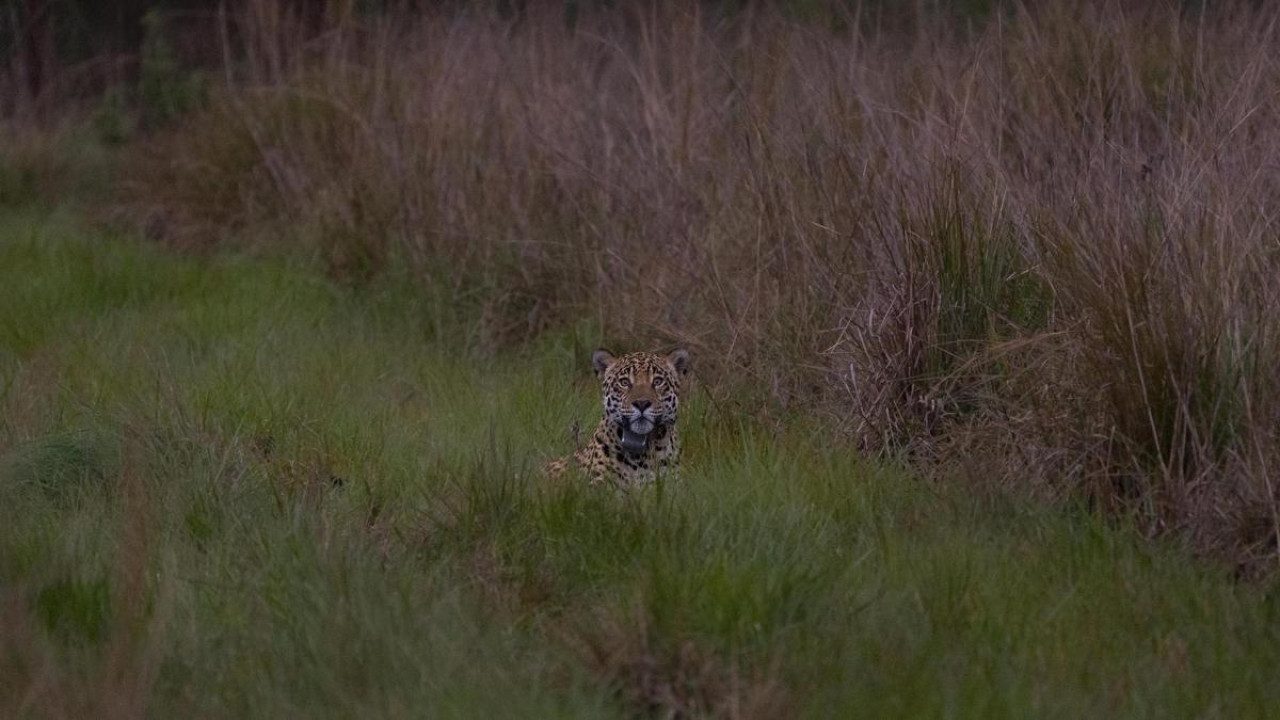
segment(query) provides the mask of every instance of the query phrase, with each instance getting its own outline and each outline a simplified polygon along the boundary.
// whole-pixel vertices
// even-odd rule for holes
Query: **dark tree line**
[[[234,18],[252,5],[283,7],[295,21],[317,31],[345,17],[373,15],[391,10],[419,11],[463,6],[483,8],[507,19],[518,18],[535,0],[0,0],[0,118],[23,112],[45,114],[61,100],[97,95],[106,89],[135,79],[148,33],[162,33],[183,67],[207,67],[221,60],[219,17]],[[1009,4],[1003,0],[925,0],[907,3],[890,0],[701,0],[701,5],[730,13],[755,5],[770,5],[803,17],[823,8],[846,20],[853,11],[882,28],[904,19],[943,15],[966,21],[987,17],[997,7]],[[634,6],[632,0],[552,0],[563,4],[567,22],[584,12]]]
[[[58,100],[94,93],[134,77],[148,32],[164,32],[184,63],[199,65],[218,60],[217,19],[224,14],[232,18],[253,0],[0,0],[0,115],[8,116],[20,111],[37,112],[56,105]],[[318,26],[335,13],[350,12],[358,6],[381,5],[360,0],[282,0],[292,14]]]

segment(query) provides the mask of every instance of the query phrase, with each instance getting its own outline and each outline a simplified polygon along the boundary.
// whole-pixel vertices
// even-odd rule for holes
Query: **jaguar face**
[[[638,454],[647,451],[651,437],[660,436],[676,423],[678,416],[681,382],[689,367],[689,352],[680,348],[666,355],[648,352],[637,352],[615,357],[609,350],[599,349],[592,356],[593,367],[601,381],[605,419],[616,431],[616,438],[627,453]]]

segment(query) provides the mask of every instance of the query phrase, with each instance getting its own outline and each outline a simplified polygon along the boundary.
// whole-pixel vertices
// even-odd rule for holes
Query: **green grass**
[[[986,489],[932,484],[808,436],[802,422],[777,428],[719,410],[695,392],[684,416],[687,462],[683,481],[631,496],[539,481],[536,466],[569,448],[569,424],[594,422],[595,398],[585,356],[595,339],[592,327],[567,328],[531,345],[488,357],[469,347],[464,319],[390,289],[357,293],[332,287],[302,261],[229,255],[187,257],[83,228],[72,215],[13,212],[0,223],[0,609],[0,714],[22,717],[596,717],[677,714],[838,717],[1265,717],[1280,712],[1280,600],[1265,587],[1232,583],[1222,571],[1085,514],[1045,508]]]

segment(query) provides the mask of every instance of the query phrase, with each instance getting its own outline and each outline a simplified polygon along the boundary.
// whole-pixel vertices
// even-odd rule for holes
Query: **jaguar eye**
[[[625,390],[630,388],[632,384],[628,378],[620,378],[617,382],[617,386],[621,389]]]
[[[666,380],[661,377],[655,377],[652,383],[655,388],[662,387],[666,385]]]

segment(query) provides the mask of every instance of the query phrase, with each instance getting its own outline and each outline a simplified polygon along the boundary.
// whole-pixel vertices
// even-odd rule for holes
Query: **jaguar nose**
[[[648,400],[635,400],[632,404],[638,411],[643,412],[651,406],[652,402]]]

